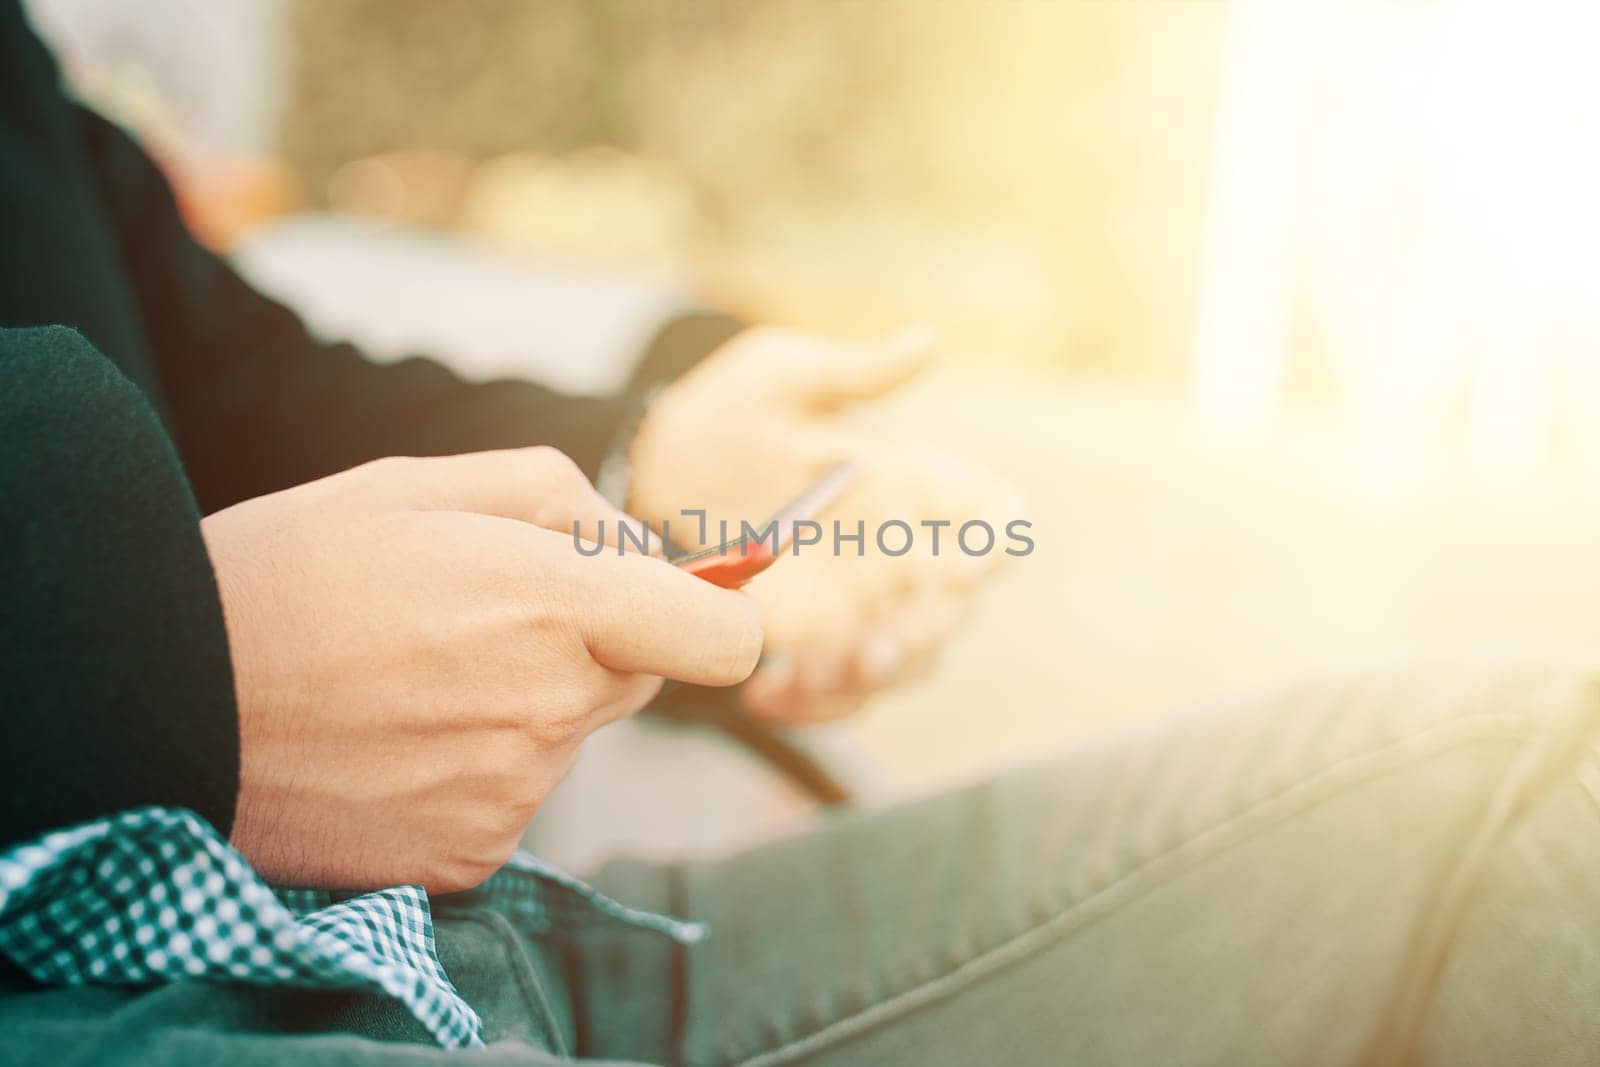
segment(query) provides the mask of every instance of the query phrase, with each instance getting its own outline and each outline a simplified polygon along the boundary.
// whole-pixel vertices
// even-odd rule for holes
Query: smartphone
[[[767,523],[755,528],[756,537],[742,536],[673,560],[675,565],[721,588],[738,589],[771,566],[793,541],[796,524],[813,520],[837,499],[854,480],[856,471],[852,464],[844,462],[833,467],[775,514]],[[776,536],[760,536],[776,525]]]

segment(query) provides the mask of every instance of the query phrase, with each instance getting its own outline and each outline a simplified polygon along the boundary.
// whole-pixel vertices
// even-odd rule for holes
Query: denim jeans
[[[490,1049],[458,1054],[426,1048],[400,1012],[374,998],[182,984],[141,992],[104,989],[36,990],[14,979],[0,995],[0,1061],[350,1064],[410,1062],[552,1063],[568,1058],[676,1064],[1291,1064],[1593,1064],[1600,1058],[1600,683],[1589,673],[1532,669],[1471,672],[1410,671],[1339,679],[1145,726],[985,782],[881,812],[842,815],[815,831],[720,860],[671,866],[615,863],[598,874],[598,887],[628,903],[710,921],[712,936],[690,946],[622,926],[530,937],[493,913],[438,900],[435,923],[442,962],[486,1022]]]

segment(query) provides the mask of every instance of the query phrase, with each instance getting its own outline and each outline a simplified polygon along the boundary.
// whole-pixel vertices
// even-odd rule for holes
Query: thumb
[[[899,388],[921,371],[928,361],[935,342],[934,331],[924,326],[913,326],[901,330],[878,342],[851,344],[819,341],[796,353],[785,384],[791,399],[811,407],[827,409],[881,397]]]

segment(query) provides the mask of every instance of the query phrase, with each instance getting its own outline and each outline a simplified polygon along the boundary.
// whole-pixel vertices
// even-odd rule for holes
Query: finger
[[[584,607],[580,624],[586,646],[596,661],[617,671],[659,675],[695,684],[715,686],[735,685],[749,676],[760,654],[763,634],[757,607],[747,596],[714,586],[656,558],[606,554],[576,561],[573,565]]]
[[[762,716],[770,721],[777,721],[789,725],[812,725],[830,722],[852,716],[859,712],[866,702],[866,694],[853,692],[803,697],[780,717]]]
[[[598,706],[593,718],[593,729],[633,714],[650,704],[658,694],[663,684],[663,679],[660,675],[634,674],[611,670],[614,681],[607,696]]]
[[[851,403],[879,398],[901,387],[926,365],[934,344],[934,334],[924,327],[912,327],[895,334],[880,343],[850,344],[806,338],[793,349],[784,369],[775,382],[790,398],[813,408],[828,409]]]
[[[528,448],[467,453],[453,456],[386,460],[370,465],[379,489],[397,502],[416,509],[463,511],[514,519],[595,542],[637,550],[638,545],[655,543],[644,524],[611,504],[591,484],[571,459],[547,445]]]
[[[908,647],[904,637],[885,627],[873,633],[862,643],[856,658],[856,675],[864,686],[873,687],[885,684],[900,674],[917,650]]]
[[[800,703],[847,694],[865,695],[899,684],[925,671],[935,661],[937,652],[960,627],[967,598],[934,587],[918,591],[866,626],[843,661],[833,664],[833,673],[823,678],[802,671]]]
[[[800,684],[800,673],[792,657],[780,654],[769,659],[764,655],[760,664],[741,689],[741,698],[747,710],[762,717],[777,720],[788,718],[792,709],[797,707],[803,691]]]
[[[891,617],[881,621],[864,647],[868,651],[879,648],[893,651],[893,656],[878,652],[875,663],[869,655],[863,655],[862,670],[870,684],[881,686],[898,681],[949,641],[960,628],[966,614],[968,597],[930,589],[909,601]]]
[[[882,521],[877,516],[918,515],[919,528],[910,550],[902,558],[882,559],[880,595],[901,596],[933,583],[966,590],[994,571],[1005,558],[1007,524],[1022,513],[1018,494],[972,467],[934,450],[917,448],[888,452],[871,472],[874,510],[868,521]]]

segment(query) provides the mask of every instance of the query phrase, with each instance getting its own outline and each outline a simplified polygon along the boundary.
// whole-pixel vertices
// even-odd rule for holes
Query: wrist
[[[694,506],[694,502],[676,499],[673,490],[673,441],[682,441],[693,429],[681,426],[683,388],[674,386],[660,386],[652,395],[647,406],[641,413],[626,452],[629,475],[623,507],[628,513],[642,518],[657,528],[662,520],[675,517],[680,507]],[[694,534],[693,530],[678,530],[674,524],[674,541],[683,548],[700,547],[693,537],[684,538],[685,533]]]
[[[689,312],[668,322],[657,333],[628,384],[627,407],[595,484],[602,494],[629,513],[654,521],[669,516],[679,505],[662,488],[663,481],[670,481],[667,445],[682,431],[674,427],[682,391],[673,385],[694,370],[700,363],[743,330],[745,324],[731,316],[715,312]]]

